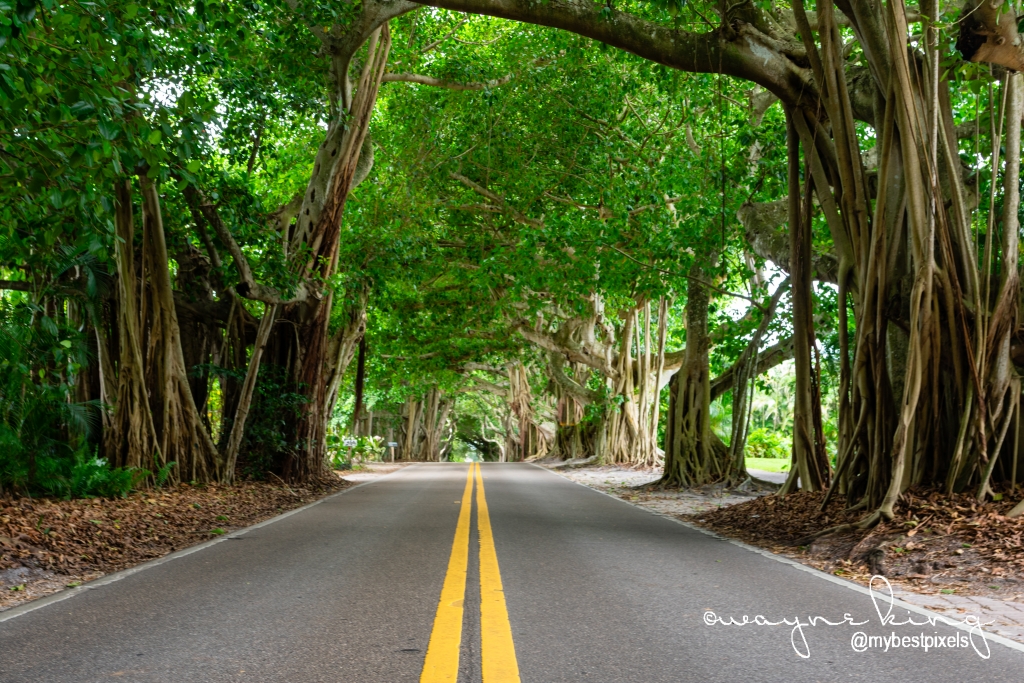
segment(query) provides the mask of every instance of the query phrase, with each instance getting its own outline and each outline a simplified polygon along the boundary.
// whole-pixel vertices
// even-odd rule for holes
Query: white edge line
[[[533,463],[527,463],[572,483],[658,517],[661,517],[688,528],[798,569],[819,578],[870,597],[872,593],[868,588],[840,578],[786,557],[775,554],[767,550],[721,535],[702,527],[684,521],[673,516],[638,505],[608,493],[574,480],[558,472]],[[894,607],[904,609],[936,620],[947,625],[969,633],[972,628],[960,622],[950,620],[944,615],[893,597],[891,601]],[[984,634],[985,640],[998,643],[1016,651],[1024,652],[1024,644],[985,630]]]
[[[36,599],[0,613],[0,624],[39,609],[74,597],[86,591],[113,583],[143,571],[206,549],[231,539],[240,537],[251,531],[267,526],[361,487],[373,484],[403,471],[410,466],[406,466],[369,481],[363,482],[258,523],[163,556],[101,577],[77,587],[62,590],[56,593]]]

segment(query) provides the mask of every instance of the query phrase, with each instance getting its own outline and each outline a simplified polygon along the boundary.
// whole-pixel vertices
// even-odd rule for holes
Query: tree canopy
[[[1014,4],[866,1],[625,2],[494,0],[144,3],[7,0],[0,26],[0,446],[0,487],[21,492],[65,492],[82,467],[107,468],[115,491],[145,482],[224,481],[270,474],[292,482],[318,478],[350,453],[341,436],[360,437],[360,451],[394,443],[400,459],[570,459],[664,468],[663,486],[742,485],[750,452],[784,455],[792,462],[783,492],[825,489],[864,511],[863,527],[891,517],[900,495],[913,485],[989,497],[1017,484],[1023,351],[1019,317],[1021,50]]]

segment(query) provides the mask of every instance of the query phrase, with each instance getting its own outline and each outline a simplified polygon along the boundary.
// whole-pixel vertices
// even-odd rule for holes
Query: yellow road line
[[[481,619],[481,658],[483,683],[519,683],[520,679],[515,650],[492,532],[481,472],[478,464],[476,470],[477,494],[477,519],[480,549]]]
[[[469,547],[470,521],[472,501],[474,464],[468,472],[453,545],[446,576],[444,581],[424,664],[419,683],[456,683],[458,674],[463,618]]]

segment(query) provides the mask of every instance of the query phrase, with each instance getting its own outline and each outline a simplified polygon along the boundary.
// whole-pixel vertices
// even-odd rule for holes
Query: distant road
[[[945,625],[882,625],[870,597],[811,573],[688,528],[526,464],[483,464],[478,474],[465,464],[422,464],[343,493],[266,526],[61,601],[0,622],[0,683],[123,681],[183,683],[214,681],[397,683],[433,682],[486,683],[587,681],[601,683],[889,681],[968,682],[1024,680],[1024,653],[993,642],[987,660],[963,643],[969,634]],[[725,626],[718,622],[760,615],[767,620],[866,621],[864,625],[771,626]],[[909,613],[896,608],[892,616],[904,621]],[[974,642],[986,654],[985,643],[975,634]]]

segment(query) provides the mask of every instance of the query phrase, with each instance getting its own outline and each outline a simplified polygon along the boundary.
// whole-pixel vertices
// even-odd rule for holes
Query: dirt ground
[[[278,480],[239,483],[231,486],[180,486],[169,489],[136,492],[122,499],[95,499],[63,500],[16,498],[0,499],[0,612],[29,601],[83,583],[257,523],[350,487],[382,476],[401,468],[403,464],[367,463],[355,469],[336,473],[338,478],[313,487],[291,487]]]
[[[768,491],[770,489],[756,490],[746,492],[728,491],[712,488],[705,490],[660,490],[656,488],[637,488],[656,482],[661,476],[661,469],[630,469],[603,466],[573,469],[561,468],[549,468],[559,474],[577,482],[667,515],[682,515],[706,512],[748,501]]]

